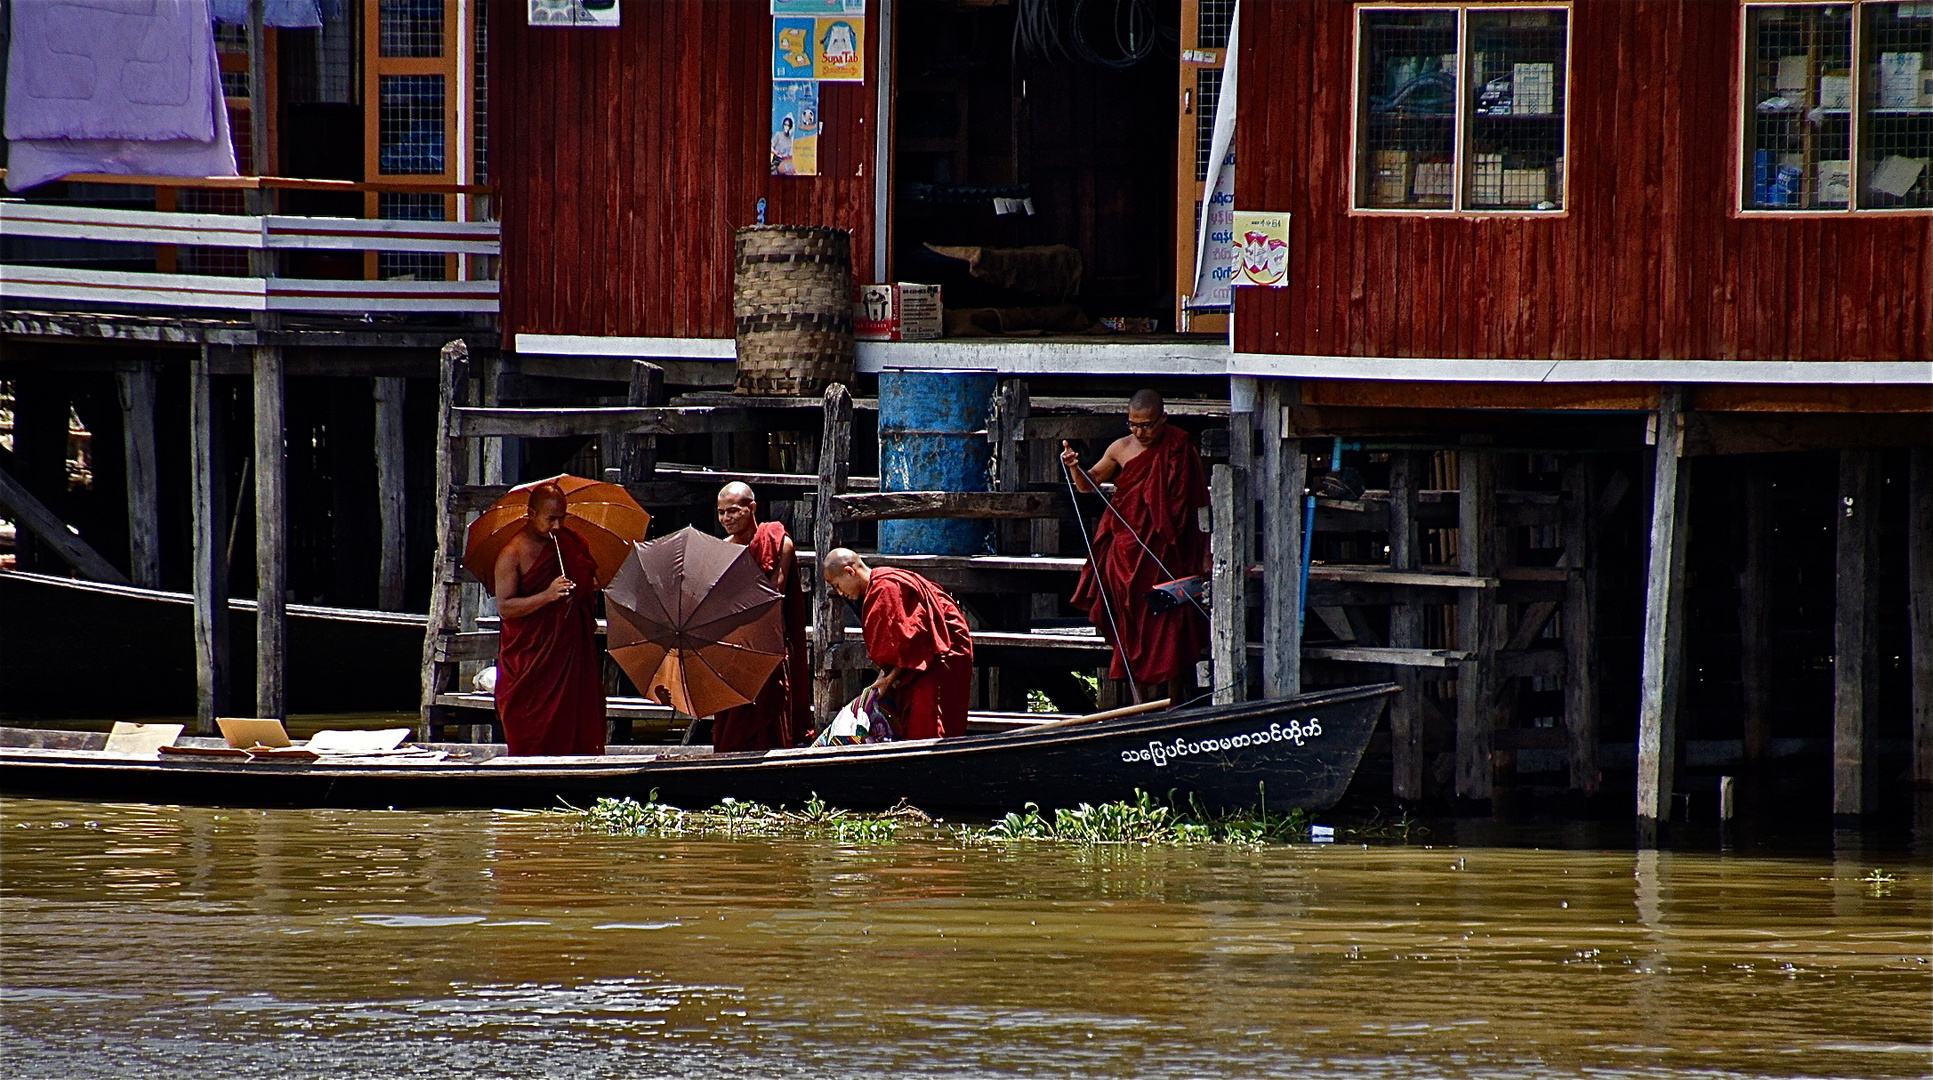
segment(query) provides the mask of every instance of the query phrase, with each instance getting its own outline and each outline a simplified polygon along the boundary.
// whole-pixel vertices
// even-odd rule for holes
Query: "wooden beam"
[[[1840,451],[1836,554],[1836,595],[1834,629],[1833,812],[1839,819],[1871,814],[1877,807],[1878,756],[1876,751],[1878,659],[1876,651],[1878,548],[1882,475],[1877,455],[1867,450]]]
[[[839,523],[901,519],[942,518],[1004,519],[1058,518],[1070,513],[1066,496],[1056,492],[883,492],[835,495],[830,509]]]
[[[1455,793],[1462,798],[1491,799],[1494,786],[1492,734],[1495,728],[1496,650],[1499,644],[1501,611],[1493,590],[1468,590],[1458,593],[1458,646],[1473,658],[1458,668],[1457,692]],[[1495,574],[1498,559],[1495,514],[1495,453],[1467,447],[1459,452],[1459,566],[1466,575],[1485,577]]]
[[[151,589],[161,588],[159,483],[156,429],[156,373],[153,361],[139,361],[131,368],[115,372],[121,410],[129,540],[129,578],[139,587]]]
[[[466,394],[470,369],[468,346],[459,339],[445,344],[440,353],[438,420],[435,431],[434,510],[436,548],[423,657],[423,693],[418,738],[431,738],[440,716],[437,696],[452,688],[457,664],[442,657],[443,640],[460,630],[462,582],[460,561],[463,549],[466,513],[455,506],[452,494],[460,472],[467,477],[470,453],[467,443],[455,433],[454,411]]]
[[[1392,757],[1392,795],[1398,799],[1415,800],[1422,799],[1424,768],[1422,683],[1412,665],[1397,667],[1398,694],[1392,699],[1389,713]],[[1417,493],[1426,477],[1422,451],[1393,451],[1390,457],[1389,503],[1389,563],[1392,573],[1411,574],[1420,566],[1420,534],[1416,519]],[[1420,649],[1424,642],[1420,592],[1412,585],[1395,588],[1389,613],[1391,648]]]
[[[1561,615],[1561,632],[1565,653],[1563,681],[1563,721],[1571,789],[1593,795],[1602,783],[1598,752],[1600,725],[1595,618],[1598,574],[1595,547],[1602,503],[1592,493],[1595,470],[1589,458],[1581,455],[1572,457],[1563,470],[1563,486],[1568,497],[1563,527],[1564,563],[1578,570],[1566,580]]]
[[[1908,491],[1907,562],[1912,730],[1912,779],[1918,787],[1933,787],[1933,448],[1917,447],[1911,451]]]
[[[1743,701],[1743,752],[1748,765],[1769,761],[1771,751],[1772,663],[1772,596],[1771,565],[1774,540],[1771,504],[1771,463],[1756,459],[1746,463],[1743,496],[1743,566],[1739,575],[1740,677]]]
[[[1930,419],[1923,413],[1837,414],[1706,413],[1702,410],[1687,416],[1687,456],[1698,456],[1793,452],[1809,450],[1910,446],[1925,441]]]
[[[814,550],[822,555],[839,546],[839,524],[834,501],[843,495],[850,466],[853,409],[852,398],[845,384],[833,383],[825,391],[823,410],[824,424],[819,461],[819,479],[814,527]],[[845,599],[824,584],[816,566],[810,590],[813,600],[813,624],[817,631],[815,643],[814,722],[823,728],[843,705],[843,678],[831,662],[838,647],[844,643],[846,622]]]
[[[285,400],[281,348],[267,345],[254,349],[253,402],[254,455],[255,563],[257,587],[255,716],[266,718],[286,717],[287,613]]]
[[[618,464],[625,484],[643,484],[651,482],[656,472],[657,458],[657,438],[650,435],[624,435]],[[633,408],[662,406],[665,398],[665,372],[662,366],[641,360],[633,360],[627,390],[627,404]]]
[[[1213,699],[1216,704],[1233,704],[1247,699],[1246,572],[1252,552],[1251,524],[1254,505],[1249,492],[1247,471],[1231,465],[1214,465],[1211,473],[1210,498],[1212,528],[1210,533],[1211,555],[1210,649]]]
[[[1677,713],[1682,675],[1682,642],[1685,600],[1684,562],[1687,534],[1688,477],[1685,458],[1684,391],[1676,385],[1663,387],[1656,423],[1650,534],[1646,573],[1646,591],[1641,653],[1636,814],[1640,825],[1640,840],[1648,846],[1656,842],[1657,825],[1670,819],[1672,797],[1677,778]]]
[[[211,735],[215,733],[215,719],[228,705],[229,649],[228,563],[227,559],[228,507],[222,432],[208,353],[205,345],[192,364],[190,380],[191,508],[193,539],[192,549],[198,734]]]
[[[451,433],[460,437],[492,437],[553,438],[596,435],[660,435],[737,433],[759,431],[756,418],[743,408],[685,407],[567,407],[537,408],[468,406],[456,408]]]
[[[6,471],[0,471],[0,509],[6,509],[14,516],[16,523],[44,544],[83,577],[92,580],[126,585],[129,579],[73,531]]]
[[[404,608],[407,544],[406,461],[404,410],[407,380],[399,377],[377,377],[373,383],[374,429],[379,530],[378,606],[384,610],[398,611]]]
[[[1010,379],[1002,382],[996,392],[990,430],[993,447],[993,491],[1018,492],[1024,490],[1027,484],[1028,446],[1026,427],[1030,406],[1030,389],[1024,380]],[[1027,554],[1032,546],[1033,525],[1031,520],[1013,520],[1002,524],[999,529],[1000,551],[1007,554]]]
[[[1307,467],[1298,441],[1281,437],[1280,414],[1296,395],[1295,385],[1282,379],[1263,380],[1258,392],[1258,407],[1263,419],[1259,489],[1262,535],[1262,692],[1265,698],[1278,699],[1299,694],[1301,685],[1303,585],[1301,576],[1302,516]]]
[[[1306,646],[1303,651],[1306,658],[1362,663],[1388,664],[1397,667],[1458,669],[1476,659],[1477,654],[1467,650],[1439,650],[1420,648]]]

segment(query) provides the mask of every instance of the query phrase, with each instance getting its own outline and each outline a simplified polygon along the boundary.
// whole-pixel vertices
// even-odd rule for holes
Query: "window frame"
[[[1898,0],[1740,0],[1736,18],[1736,41],[1731,126],[1734,155],[1732,173],[1735,195],[1731,207],[1732,218],[1769,219],[1837,219],[1853,216],[1872,217],[1933,215],[1933,207],[1859,207],[1860,168],[1860,140],[1866,108],[1862,105],[1866,74],[1862,51],[1866,9]],[[1846,5],[1852,9],[1850,51],[1852,59],[1850,99],[1853,104],[1848,116],[1848,152],[1852,155],[1854,186],[1846,206],[1783,209],[1751,206],[1752,185],[1747,181],[1748,139],[1751,133],[1747,118],[1753,95],[1750,84],[1752,58],[1749,51],[1751,11],[1756,8],[1820,8]]]
[[[1575,13],[1573,0],[1528,0],[1524,2],[1494,3],[1469,0],[1406,2],[1402,0],[1376,0],[1353,4],[1349,90],[1350,116],[1346,194],[1349,215],[1487,219],[1501,217],[1561,220],[1571,212],[1570,181],[1574,171],[1571,160]],[[1471,12],[1553,10],[1565,12],[1562,143],[1563,173],[1559,190],[1562,199],[1557,209],[1541,210],[1529,207],[1481,207],[1466,205],[1468,153],[1467,113],[1472,92],[1466,73]],[[1451,206],[1439,208],[1365,206],[1361,160],[1366,122],[1362,109],[1363,26],[1365,14],[1380,11],[1452,11],[1457,15],[1457,94],[1452,136],[1452,154],[1456,173]]]

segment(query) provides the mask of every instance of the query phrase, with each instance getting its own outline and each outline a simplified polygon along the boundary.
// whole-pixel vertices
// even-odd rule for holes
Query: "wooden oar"
[[[1171,703],[1171,697],[1075,717],[1070,717],[1041,723],[1023,730],[1032,731],[1089,723],[1132,715],[1167,708]]]

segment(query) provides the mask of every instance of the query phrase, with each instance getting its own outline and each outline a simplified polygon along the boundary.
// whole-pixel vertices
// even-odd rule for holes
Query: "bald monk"
[[[1208,502],[1204,465],[1191,435],[1168,424],[1162,397],[1152,389],[1134,393],[1128,404],[1128,434],[1114,442],[1090,471],[1082,472],[1077,452],[1064,440],[1061,460],[1079,491],[1095,492],[1095,484],[1115,481],[1114,512],[1103,512],[1093,534],[1093,560],[1084,567],[1072,599],[1114,648],[1110,677],[1134,680],[1138,700],[1150,700],[1164,694],[1178,704],[1192,694],[1194,668],[1205,642],[1205,618],[1193,603],[1156,614],[1144,597],[1158,583],[1207,571],[1208,547],[1196,512]]]
[[[716,502],[716,518],[728,541],[749,547],[771,584],[781,593],[787,660],[776,668],[754,702],[721,712],[714,719],[712,741],[715,752],[768,750],[793,746],[811,727],[805,600],[796,567],[796,549],[784,526],[778,522],[760,522],[754,490],[742,482],[731,482],[719,490]]]
[[[973,667],[971,635],[965,617],[953,598],[928,579],[910,571],[893,568],[870,568],[855,551],[840,547],[825,555],[824,580],[846,599],[862,601],[863,638],[868,654],[881,673],[871,687],[881,692],[895,714],[901,739],[920,739],[965,735]]]
[[[563,491],[552,482],[533,488],[524,525],[501,550],[494,565],[493,589],[502,619],[495,700],[511,755],[601,755],[605,748],[605,702],[592,606],[598,584],[595,561],[585,541],[564,525],[569,516]]]

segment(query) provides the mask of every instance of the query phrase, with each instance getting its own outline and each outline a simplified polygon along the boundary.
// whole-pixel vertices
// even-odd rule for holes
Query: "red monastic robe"
[[[596,564],[585,541],[567,527],[556,531],[557,548],[548,546],[518,583],[518,595],[532,595],[544,590],[559,573],[557,551],[561,550],[565,575],[578,586],[568,598],[552,602],[523,618],[503,618],[498,655],[497,710],[512,755],[544,755],[603,754],[605,747],[605,701],[595,631]]]
[[[971,635],[965,617],[953,598],[928,579],[910,571],[884,567],[873,569],[863,604],[863,639],[870,657],[879,666],[905,669],[889,696],[901,739],[917,739],[965,735],[973,666]]]
[[[788,568],[782,602],[788,660],[776,668],[754,702],[715,715],[712,740],[715,752],[754,751],[792,747],[810,727],[810,687],[805,600],[796,561]],[[763,571],[769,576],[778,563],[788,532],[780,522],[762,522],[747,546]]]
[[[1200,658],[1205,640],[1205,618],[1193,603],[1160,613],[1151,611],[1144,597],[1156,584],[1204,572],[1207,538],[1198,525],[1198,509],[1208,504],[1207,485],[1201,457],[1190,434],[1169,424],[1154,444],[1124,465],[1115,480],[1114,513],[1103,511],[1093,534],[1094,559],[1083,571],[1071,599],[1115,648],[1110,677],[1150,684],[1183,677]],[[1153,552],[1151,556],[1122,523],[1123,517]]]

